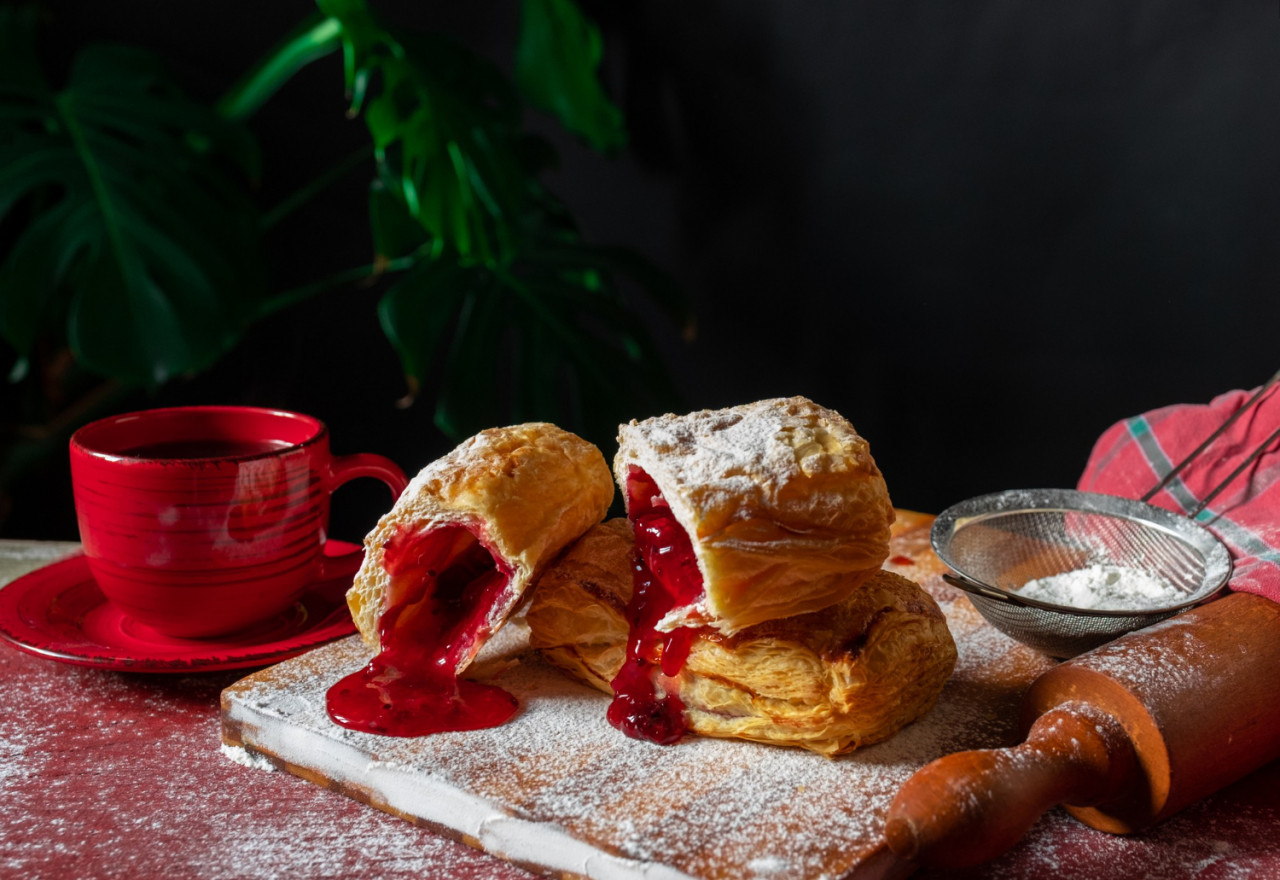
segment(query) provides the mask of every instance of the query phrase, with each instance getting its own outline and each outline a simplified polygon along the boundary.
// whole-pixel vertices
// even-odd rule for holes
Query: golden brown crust
[[[487,548],[513,570],[508,603],[491,614],[489,631],[496,630],[518,604],[532,579],[557,553],[605,516],[614,492],[608,466],[597,447],[571,433],[545,422],[483,430],[422,470],[364,540],[365,558],[346,599],[363,640],[377,651],[379,644],[377,626],[390,582],[383,563],[385,546],[399,528],[424,529],[457,524],[472,530]]]
[[[694,733],[802,747],[831,757],[886,738],[932,708],[956,661],[956,646],[937,603],[912,580],[881,570],[839,604],[820,612],[762,623],[729,636],[704,628],[695,636],[686,665],[674,679],[661,678],[664,691],[677,693],[685,706],[685,721]],[[593,528],[541,575],[527,614],[531,645],[571,676],[605,692],[623,662],[628,633],[625,611],[631,592],[631,535],[626,521],[614,519]]]
[[[865,441],[843,417],[802,397],[761,401],[728,409],[662,416],[621,426],[613,475],[625,492],[631,468],[639,468],[656,484],[678,522],[691,537],[706,592],[703,602],[673,610],[659,628],[710,625],[726,634],[768,620],[819,610],[842,600],[880,568],[888,554],[889,529],[895,517],[885,484]]]
[[[530,644],[576,677],[607,693],[612,693],[610,683],[625,659],[628,634],[626,610],[631,593],[631,556],[633,545],[630,525],[625,518],[614,518],[597,525],[588,531],[539,577],[525,615],[530,631]]]

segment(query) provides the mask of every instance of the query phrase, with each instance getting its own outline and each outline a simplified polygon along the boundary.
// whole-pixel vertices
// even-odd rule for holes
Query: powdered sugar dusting
[[[1271,807],[1249,806],[1238,809],[1223,818],[1217,802],[1212,798],[1177,815],[1140,836],[1111,835],[1093,831],[1067,818],[1062,810],[1053,811],[1038,821],[1019,845],[1001,857],[969,871],[922,871],[914,876],[919,880],[1018,880],[1029,877],[1052,877],[1056,880],[1096,880],[1100,877],[1140,877],[1146,880],[1240,880],[1277,876],[1280,866],[1280,843],[1275,840],[1274,829],[1280,821],[1280,812]],[[1234,841],[1250,841],[1247,851]]]
[[[1238,658],[1230,655],[1236,649],[1229,645],[1211,645],[1181,616],[1175,616],[1148,627],[1140,640],[1130,639],[1107,644],[1077,659],[1077,664],[1100,673],[1123,684],[1128,690],[1141,697],[1145,696],[1144,703],[1156,708],[1169,701],[1160,697],[1165,694],[1216,694],[1218,688],[1226,685],[1213,670],[1228,670]]]
[[[369,875],[392,880],[453,880],[482,872],[487,879],[516,880],[527,873],[390,816],[301,783],[285,773],[261,773],[219,757],[218,695],[235,675],[223,673],[186,677],[149,677],[59,664],[0,647],[0,758],[0,876],[115,878],[172,876],[200,880],[231,877],[253,880],[282,877],[335,878]],[[263,770],[263,759],[239,749],[229,754]]]
[[[481,875],[488,880],[518,880],[530,875],[471,848],[278,773],[261,773],[224,759],[219,752],[219,693],[241,673],[211,673],[187,676],[148,676],[67,665],[0,646],[0,817],[0,876],[102,878],[166,877],[256,880],[281,877],[334,878],[376,876],[383,880],[452,880]],[[15,577],[79,550],[71,543],[0,541],[0,589]],[[264,770],[262,757],[238,748],[230,754]]]
[[[251,751],[290,748],[320,774],[385,798],[396,808],[463,831],[495,853],[559,871],[600,878],[841,878],[879,863],[885,811],[901,784],[925,763],[950,752],[1015,744],[1021,698],[1029,684],[1055,664],[988,626],[963,594],[945,585],[909,517],[901,517],[888,567],[919,581],[938,599],[958,646],[957,668],[931,712],[887,741],[832,761],[808,753],[746,743],[690,737],[671,748],[625,739],[603,720],[607,697],[566,679],[523,648],[524,630],[514,623],[487,647],[476,673],[518,693],[524,708],[512,723],[496,731],[444,735],[423,740],[396,741],[344,731],[323,719],[324,684],[365,660],[356,640],[331,646],[248,679],[229,692],[229,717],[238,719]],[[1045,816],[1015,852],[967,874],[920,872],[919,877],[1021,877],[1041,873],[1065,877],[1238,877],[1243,869],[1280,866],[1280,844],[1273,841],[1274,814],[1261,808],[1230,813],[1230,828],[1176,819],[1142,835],[1120,838],[1093,831],[1057,809]],[[1229,840],[1269,841],[1257,856],[1230,852]],[[1167,676],[1169,655],[1150,660]],[[1183,657],[1199,649],[1176,639]],[[1176,617],[1158,626],[1179,633]],[[1098,663],[1118,662],[1102,650]]]
[[[1152,573],[1120,565],[1097,563],[1088,566],[1028,581],[1018,591],[1018,595],[1073,608],[1108,610],[1147,610],[1164,608],[1185,600],[1188,595],[1164,579]]]
[[[707,511],[738,510],[790,511],[783,521],[846,522],[851,510],[863,510],[868,530],[890,512],[888,494],[865,439],[839,414],[800,397],[755,402],[726,409],[660,416],[619,426],[619,451],[613,462],[617,484],[625,485],[630,467],[637,466],[654,478],[681,525],[694,535]],[[816,479],[838,474],[841,479]],[[808,516],[797,519],[801,507]],[[695,542],[695,553],[704,550]]]
[[[475,671],[520,697],[520,715],[502,728],[405,740],[367,735],[337,727],[323,713],[326,686],[367,660],[367,650],[353,637],[240,682],[226,693],[228,728],[238,729],[251,752],[265,752],[339,782],[349,792],[450,827],[509,858],[593,877],[654,876],[659,869],[681,877],[840,878],[883,849],[883,816],[901,784],[928,761],[957,750],[1012,744],[1021,692],[1051,662],[985,626],[966,600],[944,588],[940,603],[955,636],[959,655],[955,672],[931,712],[890,739],[832,761],[804,751],[689,736],[671,748],[628,739],[609,726],[604,716],[608,697],[569,680],[526,649],[526,631],[517,621],[485,647]],[[608,858],[591,862],[589,852]]]
[[[234,762],[243,766],[268,772],[273,772],[277,770],[276,766],[263,756],[249,751],[241,747],[224,744],[221,747],[221,754]]]
[[[112,878],[173,876],[194,878],[377,877],[383,880],[515,880],[531,876],[520,868],[283,773],[260,773],[219,752],[218,694],[239,675],[145,676],[63,665],[0,647],[0,794],[0,876]],[[1222,879],[1280,876],[1280,811],[1276,810],[1280,765],[1273,764],[1141,835],[1113,836],[1097,832],[1054,809],[1008,855],[968,872],[917,872],[920,879],[1053,877],[1075,880],[1119,880],[1132,877]],[[1047,666],[1044,660],[986,626],[969,604],[933,576],[937,568],[922,539],[912,546],[897,541],[893,569],[922,581],[940,600],[961,649],[957,673],[931,714],[889,741],[835,762],[850,771],[846,788],[825,791],[832,808],[851,812],[854,826],[874,825],[883,797],[858,798],[866,773],[881,774],[885,785],[949,741],[980,746],[1013,736],[1013,697]],[[545,742],[556,760],[512,748],[508,755],[533,784],[574,770],[575,732],[593,716],[600,697],[564,681],[545,693],[572,716],[561,732],[547,731]],[[790,839],[782,836],[727,876],[768,880],[796,877]],[[608,794],[564,780],[556,790],[557,810],[568,816],[608,802]],[[266,686],[257,692],[261,707],[244,711],[276,713],[278,724],[297,733],[290,719],[318,709],[307,699],[283,706]],[[30,562],[4,573],[8,543],[0,540],[0,581],[62,556],[75,545],[21,549]],[[663,839],[646,838],[641,827],[621,820],[609,830],[633,850],[663,858]],[[293,688],[318,672],[301,662],[274,669],[277,686]],[[622,874],[624,862],[602,850],[578,873],[602,877],[602,864],[620,876],[661,876]],[[752,763],[778,750],[743,743],[736,750]],[[377,747],[359,753],[356,773],[373,775]],[[513,798],[524,789],[511,766],[498,775]],[[540,839],[549,846],[574,844],[547,823]],[[584,752],[577,769],[597,766],[598,754]],[[983,720],[966,717],[977,706],[994,712]],[[601,768],[591,784],[608,785],[608,773]],[[484,675],[503,677],[500,666],[490,665]],[[485,816],[509,815],[489,803]],[[1187,628],[1176,617],[1158,626]],[[652,746],[642,757],[671,754]],[[807,766],[827,763],[811,754]]]

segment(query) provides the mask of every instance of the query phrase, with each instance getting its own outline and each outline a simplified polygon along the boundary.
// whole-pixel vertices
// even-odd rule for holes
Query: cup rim
[[[180,461],[189,462],[245,461],[270,457],[314,446],[326,438],[328,434],[327,424],[314,416],[280,408],[230,404],[226,405],[192,405],[141,409],[100,418],[81,426],[71,435],[70,444],[72,450],[93,458],[105,461],[154,462]],[[96,447],[91,440],[94,436],[114,429],[123,424],[147,418],[174,416],[183,413],[221,414],[248,413],[285,419],[305,425],[310,430],[304,439],[269,449],[240,455],[215,455],[172,458],[136,455]]]

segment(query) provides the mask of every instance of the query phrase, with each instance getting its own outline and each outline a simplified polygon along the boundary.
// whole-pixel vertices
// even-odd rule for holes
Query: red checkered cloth
[[[1078,485],[1079,490],[1136,498],[1144,495],[1252,397],[1254,392],[1236,390],[1221,395],[1208,404],[1184,404],[1169,406],[1129,418],[1110,427],[1097,441]],[[1268,443],[1265,452],[1219,494],[1195,519],[1222,539],[1231,553],[1234,565],[1229,587],[1234,590],[1256,593],[1280,602],[1280,441]],[[1280,427],[1280,383],[1269,388],[1234,424],[1151,500],[1152,504],[1186,515]]]

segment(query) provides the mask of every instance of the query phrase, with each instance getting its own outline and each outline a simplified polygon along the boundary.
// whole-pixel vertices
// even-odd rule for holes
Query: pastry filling
[[[342,679],[327,692],[327,711],[334,722],[350,729],[393,736],[420,736],[438,732],[472,730],[498,726],[510,718],[519,706],[515,698],[500,688],[458,678],[458,668],[489,633],[490,611],[506,597],[512,574],[466,527],[449,526],[419,531],[399,529],[385,545],[384,567],[390,578],[385,607],[378,622],[381,650],[364,668]]]
[[[627,610],[629,633],[626,660],[611,684],[615,696],[608,710],[608,721],[628,736],[667,745],[678,740],[686,730],[682,702],[676,694],[665,692],[662,677],[675,677],[684,665],[696,630],[682,626],[669,633],[658,632],[657,625],[670,610],[696,602],[703,596],[703,583],[689,537],[677,521],[655,484],[643,470],[632,467],[627,477],[628,510],[635,537],[633,592]]]

